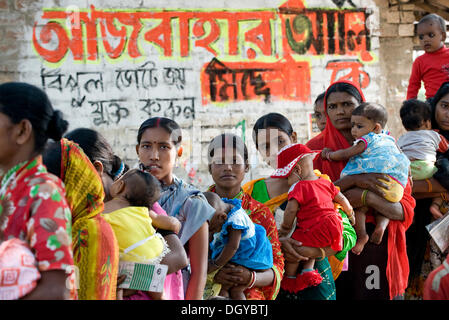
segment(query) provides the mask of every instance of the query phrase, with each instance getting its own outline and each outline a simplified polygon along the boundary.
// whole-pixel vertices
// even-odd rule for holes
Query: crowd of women
[[[182,226],[176,230],[153,224],[166,249],[158,262],[168,267],[161,297],[147,291],[119,289],[123,279],[119,273],[119,263],[123,256],[123,233],[113,227],[111,214],[107,213],[112,200],[132,202],[130,197],[119,198],[132,180],[125,173],[130,169],[114,153],[111,146],[101,134],[89,128],[79,128],[67,133],[68,123],[53,106],[43,91],[29,84],[12,82],[0,84],[0,167],[1,171],[0,266],[4,271],[28,271],[18,275],[0,276],[0,297],[12,299],[114,299],[144,300],[160,298],[175,300],[203,299],[210,292],[208,282],[219,284],[225,288],[242,287],[245,299],[266,300],[399,299],[410,298],[423,298],[427,275],[442,263],[446,256],[431,250],[430,239],[425,227],[432,219],[429,208],[432,199],[448,192],[436,179],[413,181],[409,177],[400,202],[390,202],[379,195],[378,188],[384,186],[388,176],[378,173],[366,173],[340,177],[347,160],[333,161],[317,156],[313,163],[316,175],[332,181],[348,199],[353,208],[365,206],[391,220],[380,243],[367,242],[361,254],[351,252],[358,238],[350,220],[352,213],[338,209],[343,228],[341,251],[336,251],[330,246],[321,248],[305,245],[288,236],[278,237],[279,219],[286,208],[290,186],[287,179],[267,177],[242,184],[250,168],[247,146],[239,137],[232,134],[222,134],[211,140],[208,151],[209,171],[214,183],[206,190],[200,190],[174,175],[177,159],[182,155],[182,131],[175,121],[165,118],[150,118],[140,125],[136,139],[136,154],[139,170],[150,174],[160,182],[160,197],[147,208],[156,215],[175,217]],[[245,212],[253,224],[263,226],[265,236],[270,242],[270,267],[261,269],[251,268],[231,259],[222,265],[210,259],[211,230],[223,223],[222,212],[205,196],[206,191],[214,193]],[[319,135],[305,144],[312,150],[331,149],[335,151],[350,147],[354,141],[351,131],[351,112],[365,101],[362,91],[350,81],[339,81],[330,85],[322,98],[325,126]],[[259,118],[253,128],[253,142],[266,163],[276,169],[278,151],[300,140],[286,115],[269,113]],[[319,284],[294,292],[282,288],[285,265],[316,258],[314,267],[323,279]],[[432,127],[449,139],[449,83],[444,83],[431,103]],[[373,215],[368,213],[366,220],[366,232],[371,235],[375,226]],[[217,299],[216,293],[207,298]],[[13,267],[15,257],[19,266]],[[240,242],[246,237],[243,232]]]

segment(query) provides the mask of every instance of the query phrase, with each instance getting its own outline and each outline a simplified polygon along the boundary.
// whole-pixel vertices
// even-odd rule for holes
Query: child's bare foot
[[[432,203],[430,207],[430,211],[432,215],[434,218],[435,219],[441,218],[444,215],[441,212],[438,204],[434,202],[435,203]]]
[[[372,234],[370,238],[370,242],[375,243],[373,244],[379,245],[382,241],[385,229],[380,227],[376,227]]]
[[[358,235],[357,241],[354,247],[353,247],[351,251],[355,254],[358,255],[363,251],[365,245],[368,241],[369,240],[369,236],[366,234],[363,235],[359,237]]]

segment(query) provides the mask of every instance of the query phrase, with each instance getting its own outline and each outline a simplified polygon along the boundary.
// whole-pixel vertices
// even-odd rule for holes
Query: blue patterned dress
[[[400,151],[396,144],[395,139],[384,131],[379,134],[372,132],[358,139],[354,142],[354,146],[361,140],[365,142],[365,149],[363,153],[350,158],[345,167],[341,173],[341,177],[348,175],[353,175],[365,173],[381,173],[389,175],[400,183],[404,188],[407,184],[410,162],[406,155]]]

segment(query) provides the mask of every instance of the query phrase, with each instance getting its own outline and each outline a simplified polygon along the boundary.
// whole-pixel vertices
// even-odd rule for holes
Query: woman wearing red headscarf
[[[401,299],[407,286],[409,271],[409,267],[406,248],[405,232],[413,220],[415,201],[411,194],[410,181],[406,186],[402,200],[397,203],[392,203],[385,200],[378,189],[380,187],[388,188],[388,186],[378,179],[390,180],[388,176],[375,173],[346,176],[340,179],[340,173],[346,165],[346,161],[330,161],[316,156],[313,167],[328,175],[335,184],[339,186],[354,208],[365,205],[390,219],[387,235],[378,246],[369,242],[359,256],[349,253],[349,263],[348,272],[343,272],[336,281],[337,291],[337,299]],[[366,101],[362,92],[354,83],[348,81],[337,81],[329,86],[325,94],[324,103],[327,120],[325,129],[317,136],[309,141],[306,145],[314,150],[329,148],[333,151],[350,147],[354,141],[351,132],[351,113],[360,103]],[[374,219],[370,214],[366,221],[369,236],[374,229]]]

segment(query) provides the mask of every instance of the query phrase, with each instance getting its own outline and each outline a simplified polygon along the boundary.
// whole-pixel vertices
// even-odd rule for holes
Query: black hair
[[[55,141],[48,144],[42,154],[43,163],[46,167],[48,172],[53,174],[56,176],[61,178],[61,161],[62,155],[61,142],[58,140],[59,141]]]
[[[425,121],[431,120],[431,109],[430,105],[426,102],[415,99],[410,99],[404,101],[400,109],[400,114],[401,120],[403,125],[406,130],[415,130],[419,128]]]
[[[174,121],[168,118],[162,117],[155,117],[148,119],[142,123],[138,131],[137,141],[139,145],[142,137],[142,136],[146,129],[160,127],[166,130],[171,136],[172,141],[176,147],[182,142],[182,134],[180,126]]]
[[[290,121],[286,117],[279,113],[268,113],[257,120],[253,128],[253,139],[257,149],[258,147],[258,131],[262,129],[266,129],[269,127],[273,127],[278,129],[286,133],[290,138],[294,131]]]
[[[207,192],[203,192],[203,194],[208,202],[212,207],[216,209],[217,204],[220,205],[220,201],[222,201],[219,195],[214,192],[209,192],[209,191]]]
[[[324,100],[326,92],[323,92],[317,96],[314,102],[314,105],[318,104],[316,103],[322,100]]]
[[[66,134],[65,137],[66,138],[77,143],[83,150],[92,163],[99,161],[102,163],[104,172],[110,176],[114,180],[129,170],[129,166],[122,161],[121,158],[115,155],[110,145],[105,138],[105,137],[95,130],[87,128],[78,128]]]
[[[149,173],[143,171],[139,169],[132,169],[125,174],[122,178],[125,182],[126,186],[126,193],[125,197],[131,206],[151,208],[153,205],[160,197],[161,190],[159,181],[153,176]],[[143,182],[143,187],[141,183],[132,182],[130,181],[136,177]]]
[[[446,32],[446,23],[444,19],[440,16],[434,13],[432,13],[424,16],[424,17],[419,20],[418,25],[429,21],[434,21],[438,23],[442,32],[443,32],[445,36]]]
[[[362,103],[352,111],[352,115],[356,115],[365,117],[374,122],[380,124],[382,128],[384,128],[387,122],[388,118],[388,114],[386,109],[381,105],[377,103],[365,102],[363,103]]]
[[[210,165],[215,153],[215,149],[221,149],[230,147],[237,151],[243,158],[246,165],[249,161],[249,157],[248,150],[246,145],[240,137],[230,133],[225,133],[220,135],[213,138],[209,144],[208,151],[208,161]]]
[[[33,130],[35,142],[34,151],[40,154],[44,149],[49,138],[57,141],[61,139],[68,126],[68,122],[63,119],[62,113],[58,110],[54,110],[52,105],[47,95],[44,91],[33,85],[21,82],[8,82],[0,85],[0,112],[8,116],[13,123],[16,124],[25,119],[30,121]]]
[[[345,92],[352,96],[357,100],[359,104],[363,102],[363,99],[359,91],[355,86],[348,83],[343,82],[339,82],[334,84],[329,87],[325,94],[325,97],[326,101],[330,94],[336,92]]]
[[[436,121],[435,112],[436,114],[436,106],[439,101],[446,95],[449,93],[449,82],[444,82],[440,87],[433,97],[430,99],[431,111],[432,128],[435,129],[440,129]],[[443,134],[443,130],[439,133],[442,134],[446,137],[447,139],[446,134],[446,133]]]

